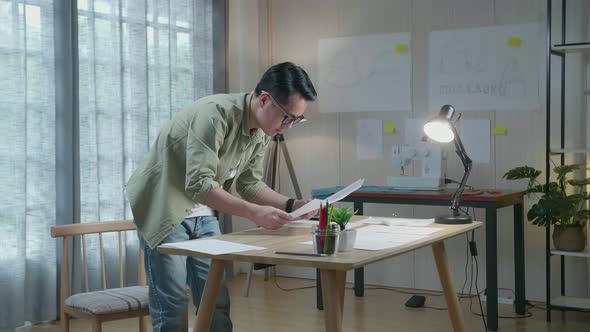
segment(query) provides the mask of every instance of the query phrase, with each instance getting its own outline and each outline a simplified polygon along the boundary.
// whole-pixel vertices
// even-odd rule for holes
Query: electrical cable
[[[368,290],[385,290],[394,291],[399,293],[412,295],[433,296],[442,296],[442,294],[440,293],[426,293],[422,292],[420,293],[407,291],[403,291],[392,287],[382,286],[375,286],[373,287],[366,287],[363,289]],[[346,288],[353,289],[354,289],[354,287],[348,287]]]
[[[477,282],[478,278],[478,273],[479,271],[478,266],[478,262],[476,256],[473,256],[474,261],[475,259],[476,273],[476,280],[475,285],[476,291],[478,294],[478,299],[481,315],[484,325],[484,331],[488,331],[486,322],[485,315],[483,315],[483,307],[481,302],[481,298],[479,295],[479,291]],[[472,234],[472,242],[473,240],[473,232]]]
[[[469,254],[469,241],[467,233],[465,234],[466,238],[466,252],[465,263],[464,272],[465,272],[463,284],[461,288],[461,290],[459,294],[459,302],[460,302],[462,298],[468,297],[472,295],[466,296],[464,295],[465,287],[467,283],[468,275]]]
[[[273,279],[275,284],[280,290],[287,291],[293,291],[307,289],[316,288],[316,286],[307,286],[291,288],[285,288],[279,285],[276,274],[275,273]]]

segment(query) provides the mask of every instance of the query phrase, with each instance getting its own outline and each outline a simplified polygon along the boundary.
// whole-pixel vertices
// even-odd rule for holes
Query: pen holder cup
[[[312,230],[312,240],[315,253],[321,254],[325,254],[329,256],[336,255],[339,243],[340,230],[338,225],[334,224],[324,229],[320,229],[319,226],[314,226]]]

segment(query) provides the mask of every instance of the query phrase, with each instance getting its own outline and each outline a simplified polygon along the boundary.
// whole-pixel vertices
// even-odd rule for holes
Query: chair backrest
[[[98,234],[99,240],[101,280],[102,288],[106,290],[106,275],[103,233],[118,232],[119,273],[120,287],[124,287],[124,277],[125,257],[123,254],[123,246],[122,233],[126,231],[135,230],[136,228],[132,220],[123,220],[121,221],[109,221],[79,224],[70,224],[51,227],[51,236],[54,238],[63,238],[63,247],[61,271],[61,276],[60,309],[63,318],[65,300],[70,296],[69,263],[69,243],[68,239],[76,236],[80,236],[82,245],[82,251],[84,270],[85,293],[89,291],[88,257],[85,235]],[[138,284],[142,286],[146,286],[146,279],[144,267],[143,251],[140,245],[139,251],[138,272]]]

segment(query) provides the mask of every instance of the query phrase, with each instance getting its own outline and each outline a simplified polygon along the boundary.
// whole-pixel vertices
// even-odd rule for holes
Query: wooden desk
[[[412,242],[400,247],[375,251],[368,251],[356,250],[340,253],[334,257],[311,257],[274,254],[274,250],[311,252],[313,247],[300,243],[311,239],[310,229],[293,228],[285,227],[276,231],[257,229],[222,235],[215,237],[217,239],[265,247],[265,250],[243,252],[213,256],[209,254],[168,247],[164,245],[157,247],[161,253],[200,257],[208,257],[212,259],[211,265],[195,323],[195,332],[209,331],[211,320],[225,265],[229,261],[240,261],[256,263],[310,267],[319,269],[323,286],[322,291],[325,302],[324,314],[326,323],[325,331],[341,331],[346,271],[411,251],[426,246],[431,245],[448,308],[449,314],[454,331],[459,332],[465,331],[463,318],[448,263],[443,241],[447,239],[481,227],[481,221],[465,225],[434,225],[443,229],[423,239]]]
[[[526,298],[525,293],[524,227],[524,219],[523,202],[524,192],[520,191],[502,190],[487,191],[483,189],[480,194],[470,196],[467,190],[461,198],[460,207],[485,208],[486,279],[487,309],[488,331],[498,331],[498,294],[497,269],[498,265],[497,254],[497,209],[513,205],[514,232],[515,296],[515,305],[516,313],[523,315],[525,311]],[[444,206],[450,206],[450,202],[453,191],[418,191],[393,193],[375,192],[360,192],[356,191],[341,201],[354,203],[354,210],[358,210],[358,214],[363,214],[363,203],[369,203]],[[364,290],[364,268],[355,269],[355,296],[363,296]],[[321,297],[318,292],[318,309],[322,309]],[[314,198],[324,198],[327,196],[314,196]]]

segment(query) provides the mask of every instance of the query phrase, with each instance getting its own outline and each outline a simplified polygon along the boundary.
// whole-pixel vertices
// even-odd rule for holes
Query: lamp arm
[[[461,160],[464,167],[464,173],[459,186],[452,196],[450,208],[453,212],[454,217],[459,215],[459,203],[466,184],[467,179],[471,171],[472,167],[472,161],[467,154],[465,149],[459,136],[456,131],[454,126],[451,122],[450,127],[453,132],[455,137],[454,141],[456,152]]]

